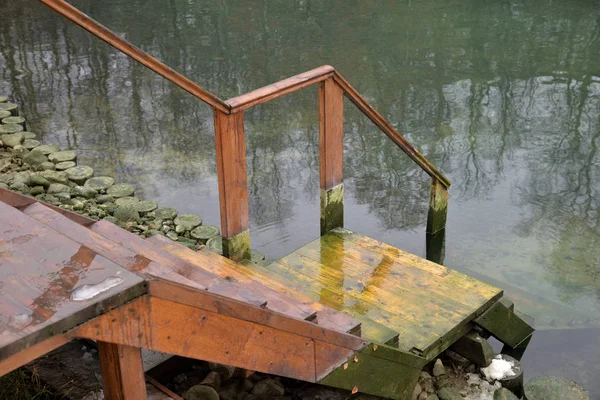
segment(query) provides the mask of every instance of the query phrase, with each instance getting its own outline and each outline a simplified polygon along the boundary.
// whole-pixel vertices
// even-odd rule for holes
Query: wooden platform
[[[197,252],[159,235],[145,240],[103,220],[97,222],[0,188],[0,376],[76,338],[95,339],[99,344],[107,399],[128,391],[137,395],[146,391],[141,363],[140,348],[211,361],[395,399],[409,398],[422,367],[476,325],[486,326],[514,348],[525,339],[492,326],[505,310],[498,306],[502,290],[372,239],[338,228],[275,262],[262,266],[248,262],[238,263],[205,249]],[[91,297],[78,300],[74,295],[85,285],[99,285],[109,278],[119,283]]]

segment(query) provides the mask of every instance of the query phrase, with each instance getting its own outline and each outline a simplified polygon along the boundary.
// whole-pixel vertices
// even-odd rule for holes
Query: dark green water
[[[525,359],[528,376],[544,373],[570,376],[600,395],[600,284],[600,2],[596,0],[464,1],[318,1],[77,0],[73,4],[220,97],[226,99],[323,64],[333,65],[398,129],[452,180],[445,265],[478,275],[504,288],[520,309],[534,316],[541,329]],[[138,185],[138,193],[179,210],[200,213],[208,224],[219,224],[211,109],[64,20],[33,0],[0,1],[0,92],[12,96],[45,142],[79,150],[80,159],[100,172]],[[318,236],[318,132],[316,88],[310,88],[246,113],[252,245],[274,259]],[[423,256],[429,179],[347,102],[345,167],[347,227]]]

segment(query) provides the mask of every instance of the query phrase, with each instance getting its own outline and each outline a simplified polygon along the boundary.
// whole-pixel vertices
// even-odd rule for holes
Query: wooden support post
[[[443,186],[439,180],[432,176],[431,185],[430,200],[427,224],[427,234],[435,234],[444,229],[446,225],[448,202],[448,190]]]
[[[443,265],[445,257],[445,237],[446,233],[444,228],[436,233],[432,234],[426,233],[426,259],[441,265]]]
[[[223,255],[238,262],[244,259],[250,259],[250,244],[247,177],[246,168],[246,153],[244,127],[244,116],[242,111],[232,114],[226,114],[215,109],[214,114],[215,139],[220,206],[221,228],[223,244]]]
[[[321,218],[321,236],[335,228],[343,227],[344,216],[343,211],[344,188],[343,183],[343,99],[344,93],[342,87],[337,84],[332,77],[319,83],[319,108],[320,130],[320,184],[321,192],[320,196]]]
[[[103,384],[104,396],[105,400],[146,400],[147,397],[145,380],[140,349],[135,347],[128,346],[98,341],[98,346]]]

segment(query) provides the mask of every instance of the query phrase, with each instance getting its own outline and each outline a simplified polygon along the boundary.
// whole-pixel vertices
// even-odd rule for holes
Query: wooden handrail
[[[428,174],[432,177],[437,179],[447,190],[450,186],[452,182],[444,175],[425,157],[415,148],[378,112],[336,71],[334,73],[334,80],[343,88],[347,98],[377,126],[418,165]]]
[[[192,81],[151,56],[119,36],[63,0],[39,0],[44,4],[107,43],[145,66],[174,84],[183,89],[208,104],[212,107],[226,113],[230,113],[230,107],[225,102],[209,92],[203,89]]]
[[[231,108],[231,113],[239,112],[252,107],[256,105],[261,104],[311,85],[332,77],[335,70],[332,66],[325,65],[314,69],[291,77],[233,98],[226,100],[226,102]]]

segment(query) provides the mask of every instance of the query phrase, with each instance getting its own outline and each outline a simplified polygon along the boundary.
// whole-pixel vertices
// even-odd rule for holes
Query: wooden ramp
[[[474,327],[485,325],[486,315],[497,309],[502,290],[360,235],[339,228],[269,265],[237,263],[208,250],[196,252],[158,235],[145,240],[105,221],[97,222],[0,188],[0,376],[78,337],[98,341],[106,399],[145,399],[145,386],[140,354],[142,348],[240,367],[395,399],[408,399],[424,365]],[[517,348],[531,331],[507,339]]]

